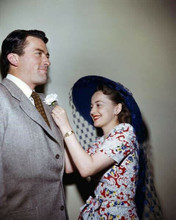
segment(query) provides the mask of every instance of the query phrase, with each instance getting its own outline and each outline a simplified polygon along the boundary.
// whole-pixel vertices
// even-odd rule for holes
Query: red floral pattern
[[[106,154],[114,160],[115,164],[102,175],[96,188],[94,192],[95,196],[94,198],[90,196],[87,201],[85,205],[81,207],[81,211],[79,219],[94,220],[110,220],[114,219],[127,220],[137,220],[138,218],[136,213],[136,209],[134,201],[138,169],[138,143],[135,136],[133,128],[130,124],[125,123],[117,125],[111,132],[109,136],[105,139],[102,137],[97,140],[92,147],[90,147],[87,151],[90,155],[95,153],[98,150]]]

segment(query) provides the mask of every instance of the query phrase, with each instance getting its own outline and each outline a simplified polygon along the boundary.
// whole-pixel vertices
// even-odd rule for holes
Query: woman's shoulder
[[[115,127],[114,128],[111,132],[110,135],[110,139],[112,140],[116,140],[124,142],[125,141],[136,141],[136,135],[134,131],[134,129],[132,125],[127,123],[121,123]]]
[[[120,132],[118,133],[124,132],[128,132],[126,133],[130,132],[129,133],[133,132],[134,134],[134,129],[132,125],[128,123],[121,123],[116,126],[114,128],[112,132],[113,133],[115,133]]]
[[[97,139],[95,143],[93,144],[96,145],[109,143],[116,142],[133,141],[131,140],[136,141],[136,137],[133,126],[131,124],[127,123],[121,123],[119,124],[112,129],[107,138],[106,137],[105,140],[103,136],[98,138]]]
[[[129,149],[130,148],[138,148],[138,144],[135,133],[134,132],[133,126],[127,123],[122,123],[114,127],[109,135],[102,143],[102,149],[116,149],[118,148],[116,147],[121,147],[117,149],[125,150]]]

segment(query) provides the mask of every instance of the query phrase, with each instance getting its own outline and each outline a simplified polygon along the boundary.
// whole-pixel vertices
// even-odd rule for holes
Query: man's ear
[[[114,114],[117,115],[121,112],[122,108],[122,104],[120,103],[118,103],[115,108],[114,110]]]
[[[18,66],[18,55],[14,53],[9,53],[7,56],[7,58],[11,65],[16,66]]]

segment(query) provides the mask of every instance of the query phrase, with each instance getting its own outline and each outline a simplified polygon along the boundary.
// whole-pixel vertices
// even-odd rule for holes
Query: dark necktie
[[[36,92],[33,91],[31,97],[34,99],[34,103],[36,108],[43,118],[50,128],[50,125],[44,109],[42,102],[39,96]]]

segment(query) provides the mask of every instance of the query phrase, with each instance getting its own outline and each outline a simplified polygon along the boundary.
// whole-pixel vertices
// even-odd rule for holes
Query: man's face
[[[18,77],[31,87],[33,90],[37,85],[41,85],[46,83],[48,78],[48,67],[50,66],[49,55],[46,45],[41,39],[35,37],[29,36],[25,39],[27,43],[24,49],[24,54],[18,57],[18,71],[16,76]]]

